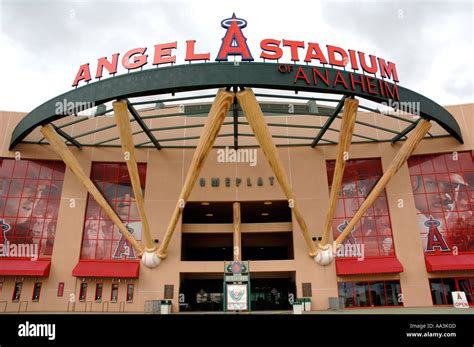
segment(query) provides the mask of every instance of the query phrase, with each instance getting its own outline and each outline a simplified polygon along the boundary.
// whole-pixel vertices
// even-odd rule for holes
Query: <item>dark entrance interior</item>
[[[203,274],[195,273],[181,273],[180,298],[180,312],[193,311],[223,311],[223,274],[219,273],[209,273]]]
[[[241,206],[241,223],[284,223],[292,221],[292,214],[290,209],[286,200],[271,201],[244,201],[240,202]],[[183,224],[233,224],[233,202],[217,202],[211,201],[209,202],[188,202],[183,212]]]
[[[233,259],[233,253],[232,249],[233,245],[233,237],[232,233],[182,233],[182,244],[181,257],[183,261],[229,261]]]
[[[293,236],[292,232],[271,232],[257,233],[253,232],[251,233],[242,233],[242,257],[246,260],[281,260],[294,259],[293,252]]]
[[[290,310],[292,309],[292,305],[290,303],[290,298],[296,296],[296,289],[294,273],[288,272],[282,272],[278,273],[258,273],[251,275],[251,305],[252,311]]]
[[[229,261],[233,259],[233,237],[232,233],[182,233],[182,245],[181,256],[183,261]],[[261,233],[253,232],[244,232],[242,235],[242,257],[246,260],[281,260],[294,259],[293,252],[293,237],[292,232],[265,232]]]
[[[213,312],[218,311],[223,311],[223,273],[181,273],[180,298],[180,312],[193,311]],[[252,311],[291,310],[290,297],[295,297],[296,290],[295,281],[295,276],[293,272],[274,272],[270,273],[251,273],[251,291],[250,298]]]

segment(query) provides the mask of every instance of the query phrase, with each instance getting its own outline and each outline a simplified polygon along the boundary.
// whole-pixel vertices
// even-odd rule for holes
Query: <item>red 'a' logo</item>
[[[244,19],[236,18],[235,12],[231,18],[225,19],[221,22],[222,27],[227,29],[226,33],[222,40],[222,44],[216,59],[216,61],[228,61],[228,56],[231,55],[235,56],[239,55],[242,57],[242,61],[252,61],[254,60],[251,54],[246,41],[247,40],[244,36],[241,29],[246,27],[247,23]]]
[[[1,226],[0,233],[0,244],[7,245],[8,240],[7,236],[7,232],[11,229],[10,225],[3,221],[5,220],[1,219],[0,220],[0,228]]]
[[[450,250],[443,236],[440,232],[438,228],[440,224],[440,221],[433,219],[431,215],[429,220],[423,224],[429,228],[427,242],[426,251],[433,252],[437,248],[442,251],[448,251]]]
[[[113,259],[122,259],[125,255],[125,258],[131,259],[135,259],[136,258],[134,252],[134,250],[126,239],[122,234],[121,237],[117,246],[114,252]],[[126,226],[130,233],[133,234],[134,230],[130,227]]]

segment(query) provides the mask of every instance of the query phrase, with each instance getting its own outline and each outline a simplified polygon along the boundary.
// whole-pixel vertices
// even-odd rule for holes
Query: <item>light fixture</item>
[[[208,213],[207,215],[206,213],[206,217],[213,217],[213,214],[212,213]]]
[[[269,213],[263,212],[265,213],[261,213],[261,216],[269,216]]]
[[[201,205],[204,206],[208,206],[211,204],[208,202],[201,202]]]
[[[264,205],[272,205],[272,202],[270,201],[266,201],[265,200]]]

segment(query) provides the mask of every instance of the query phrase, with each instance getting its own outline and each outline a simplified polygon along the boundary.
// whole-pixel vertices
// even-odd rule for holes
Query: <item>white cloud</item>
[[[153,45],[178,40],[177,59],[183,63],[186,39],[196,39],[199,51],[210,51],[213,60],[218,51],[224,31],[220,26],[220,21],[231,16],[233,12],[249,22],[244,32],[253,55],[258,61],[260,40],[266,38],[304,40],[359,50],[396,62],[402,85],[427,96],[442,104],[473,102],[472,81],[473,72],[471,60],[473,53],[472,24],[472,3],[454,2],[449,4],[426,2],[337,2],[295,1],[267,2],[254,0],[228,1],[105,1],[99,2],[81,1],[57,2],[0,1],[0,74],[2,82],[0,86],[0,110],[29,111],[49,99],[70,89],[79,66],[87,61],[94,67],[96,59],[117,52],[123,53],[132,47],[147,46],[151,55]]]

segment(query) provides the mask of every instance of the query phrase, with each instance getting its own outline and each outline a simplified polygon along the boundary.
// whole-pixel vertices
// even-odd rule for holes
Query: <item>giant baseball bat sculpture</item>
[[[299,225],[309,250],[310,256],[314,257],[317,252],[316,246],[313,242],[292,190],[285,172],[275,144],[273,142],[272,137],[265,120],[259,104],[252,90],[246,89],[237,93],[237,98],[254,133],[272,169],[290,204],[291,204],[293,213]]]
[[[162,242],[157,252],[158,257],[162,259],[166,258],[168,246],[175,229],[177,223],[180,217],[194,185],[198,177],[202,167],[214,143],[220,129],[229,111],[233,101],[234,94],[230,92],[220,89],[217,94],[210,111],[187,174],[179,199],[172,215],[171,220],[166,231]]]
[[[41,132],[48,141],[53,151],[60,156],[63,161],[84,186],[111,220],[117,226],[119,230],[134,249],[140,256],[142,252],[142,247],[132,235],[101,193],[91,180],[85,173],[77,160],[55,130],[49,123],[41,128]]]
[[[341,124],[341,128],[339,136],[338,151],[333,177],[328,210],[327,212],[325,225],[322,237],[318,247],[321,250],[315,260],[322,265],[329,260],[321,256],[321,254],[333,254],[326,250],[331,249],[331,245],[328,245],[330,234],[332,230],[332,226],[334,214],[337,203],[338,194],[340,190],[344,173],[347,152],[351,143],[352,135],[355,125],[356,115],[357,117],[358,100],[350,98],[347,98],[344,103],[343,114]]]
[[[376,199],[384,189],[393,176],[397,173],[400,168],[408,159],[416,147],[428,132],[431,126],[431,122],[425,119],[421,119],[413,131],[411,135],[402,146],[393,160],[387,169],[371,191],[363,203],[342,232],[333,243],[333,247],[329,247],[323,250],[319,247],[317,258],[322,260],[317,262],[322,265],[328,265],[333,259],[338,246],[343,243],[354,227],[360,220],[367,210],[372,206]]]
[[[120,100],[113,103],[114,114],[119,132],[121,143],[130,178],[142,225],[142,235],[145,246],[142,256],[142,263],[146,266],[150,268],[156,267],[159,263],[160,259],[156,255],[156,247],[152,239],[148,220],[145,211],[144,200],[142,192],[135,153],[135,147],[133,141],[131,125],[126,101]]]

